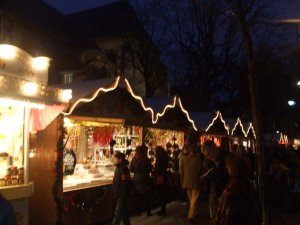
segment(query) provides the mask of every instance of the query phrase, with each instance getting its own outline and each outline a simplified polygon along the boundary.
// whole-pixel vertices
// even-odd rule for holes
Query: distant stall
[[[242,123],[240,118],[236,118],[238,119],[225,119],[226,123],[230,130],[230,147],[231,151],[234,151],[237,150],[232,148],[237,148],[238,150],[242,150],[246,148],[248,148],[247,135],[247,134]]]
[[[244,124],[245,129],[246,127],[245,131],[246,129],[247,139],[247,146],[248,148],[252,148],[254,153],[255,151],[256,153],[255,139],[256,141],[256,134],[254,129],[253,124],[252,122],[247,122],[245,123]]]
[[[175,146],[180,149],[182,149],[185,143],[185,139],[191,131],[198,130],[195,126],[194,122],[190,117],[188,112],[183,106],[179,97],[175,96],[172,98],[161,98],[145,99],[144,101],[146,105],[153,109],[155,117],[151,126],[144,128],[144,132],[143,139],[146,144],[152,148],[154,148],[157,146],[161,146],[165,148],[171,148]]]
[[[211,111],[213,112],[195,112],[191,114],[191,118],[194,119],[197,128],[199,133],[200,138],[200,142],[201,146],[206,140],[211,140],[215,143],[217,147],[221,147],[222,146],[226,148],[229,148],[229,140],[228,138],[230,134],[229,128],[224,120],[220,111],[214,111],[216,112]]]

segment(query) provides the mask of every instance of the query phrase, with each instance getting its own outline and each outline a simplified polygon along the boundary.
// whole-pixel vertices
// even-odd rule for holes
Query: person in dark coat
[[[226,152],[221,149],[217,149],[217,147],[213,141],[206,141],[202,148],[202,152],[204,156],[202,167],[202,174],[200,178],[205,190],[202,191],[208,191],[209,203],[209,209],[211,221],[212,224],[215,224],[216,216],[218,208],[219,203],[219,199],[226,185],[228,179],[227,174],[225,167],[225,158]]]
[[[228,172],[229,176],[229,180],[222,194],[220,202],[217,213],[216,224],[219,225],[259,225],[260,223],[258,213],[258,207],[256,203],[256,199],[255,194],[250,182],[248,165],[244,158],[239,157],[231,153],[226,158],[226,168]]]
[[[129,225],[131,224],[129,218],[126,208],[126,204],[127,200],[129,197],[131,192],[130,181],[130,175],[129,170],[127,166],[128,164],[126,159],[125,158],[125,154],[121,153],[115,153],[113,157],[114,162],[116,166],[116,168],[113,179],[112,189],[113,195],[117,202],[113,220],[112,225],[119,225],[122,220],[124,224],[125,225]]]
[[[9,202],[0,194],[0,224],[3,225],[17,225],[14,215],[13,208],[10,202]]]
[[[160,216],[165,216],[167,215],[166,211],[167,195],[167,178],[168,158],[168,153],[161,146],[157,146],[155,150],[155,156],[156,160],[155,165],[153,172],[153,175],[159,196],[160,197],[161,207],[160,211],[157,214]]]
[[[147,212],[147,216],[151,216],[151,201],[150,203],[152,189],[152,185],[151,181],[150,174],[152,171],[152,167],[150,159],[147,156],[147,147],[145,146],[137,146],[135,155],[131,161],[130,166],[130,172],[134,173],[133,181],[134,187],[134,192],[136,199],[136,206],[137,214],[140,215],[143,209],[144,208],[145,208]]]

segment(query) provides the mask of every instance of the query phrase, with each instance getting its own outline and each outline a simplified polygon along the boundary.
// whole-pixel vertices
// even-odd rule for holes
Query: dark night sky
[[[119,0],[42,0],[44,1],[51,5],[60,11],[66,14],[91,8],[109,3],[115,2]],[[287,18],[300,18],[300,0],[269,0],[274,5],[278,12],[278,15],[280,19]],[[131,0],[134,1],[149,1],[147,0]]]
[[[118,1],[116,0],[42,0],[44,1],[51,5],[60,11],[66,14],[74,12],[83,10],[110,3]]]

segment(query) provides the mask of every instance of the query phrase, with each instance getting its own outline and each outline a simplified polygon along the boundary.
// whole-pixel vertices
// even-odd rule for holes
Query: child
[[[112,189],[114,198],[116,199],[116,207],[113,220],[112,225],[119,225],[122,219],[124,225],[129,225],[131,224],[129,218],[126,208],[126,204],[127,200],[130,195],[130,175],[129,170],[127,166],[127,161],[125,158],[125,154],[119,152],[114,154],[113,159],[115,166],[116,164],[116,169],[114,175]]]

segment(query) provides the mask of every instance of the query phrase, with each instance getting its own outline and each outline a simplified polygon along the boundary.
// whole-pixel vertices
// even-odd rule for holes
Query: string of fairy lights
[[[167,111],[174,108],[178,106],[184,114],[191,125],[195,131],[201,130],[196,125],[194,120],[192,118],[189,113],[184,107],[181,100],[179,96],[174,96],[170,102],[170,103],[165,106],[162,111],[156,112],[150,107],[146,105],[142,97],[134,93],[129,81],[125,78],[124,80],[126,89],[134,99],[138,101],[142,108],[147,112],[151,113],[151,119],[153,124],[157,124],[160,118],[164,116]],[[211,121],[207,127],[203,129],[207,133],[217,120],[221,121],[228,135],[233,135],[238,126],[240,126],[242,130],[244,137],[247,137],[252,130],[254,138],[256,138],[254,128],[252,123],[250,122],[248,127],[244,128],[240,118],[238,117],[233,128],[230,133],[230,129],[227,125],[220,111],[216,111],[214,116]],[[101,93],[106,93],[115,90],[119,86],[121,82],[121,78],[118,76],[112,83],[109,87],[101,87],[96,90],[91,96],[92,97],[87,97],[81,98],[77,100],[69,107],[68,111],[61,113],[65,116],[71,115],[76,108],[80,103],[86,103],[91,102]]]

